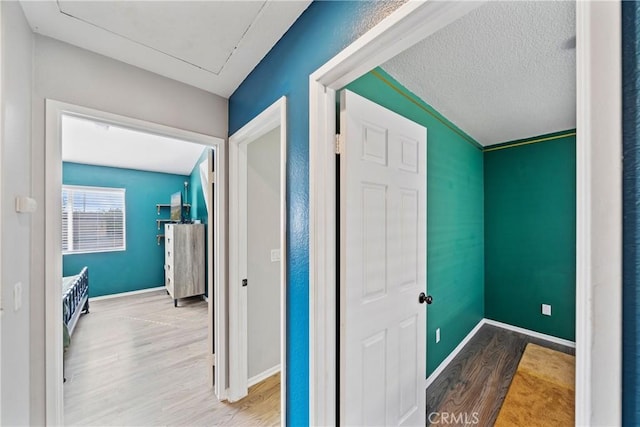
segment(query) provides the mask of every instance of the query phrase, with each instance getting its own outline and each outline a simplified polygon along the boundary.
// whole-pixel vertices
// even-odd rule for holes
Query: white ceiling
[[[384,64],[382,68],[418,96],[483,145],[488,145],[575,128],[576,124],[575,29],[575,3],[567,1],[513,1],[509,2],[489,2]]]
[[[169,173],[181,175],[189,175],[205,148],[204,146],[184,141],[97,122],[87,119],[63,115],[62,120],[62,160],[67,162]]]
[[[78,1],[61,0],[33,1],[21,0],[22,7],[33,31],[95,52],[228,98],[239,85],[309,5],[310,0],[266,1]]]

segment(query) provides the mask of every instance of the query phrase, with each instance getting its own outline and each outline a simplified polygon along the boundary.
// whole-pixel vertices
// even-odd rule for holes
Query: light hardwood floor
[[[280,425],[280,375],[275,375],[250,388],[249,397],[232,404],[218,401],[208,384],[206,363],[207,335],[207,303],[198,298],[180,300],[179,308],[174,308],[172,300],[163,290],[144,294],[91,302],[91,313],[81,316],[65,358],[65,376],[67,380],[64,385],[65,421],[66,425],[134,426],[179,425],[183,426]]]

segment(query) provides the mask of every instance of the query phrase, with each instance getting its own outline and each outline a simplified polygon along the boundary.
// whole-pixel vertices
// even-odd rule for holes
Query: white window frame
[[[93,192],[101,192],[118,193],[122,194],[123,202],[123,220],[122,229],[123,243],[121,247],[105,249],[85,250],[62,250],[62,255],[73,255],[93,253],[118,252],[126,251],[127,244],[126,225],[127,212],[126,201],[126,188],[103,187],[97,186],[88,186],[72,185],[62,184],[62,191],[68,189],[76,192],[80,191]],[[68,227],[71,231],[66,231],[68,245],[72,244],[73,240],[73,219],[71,215],[69,217]],[[62,230],[64,235],[65,230]]]

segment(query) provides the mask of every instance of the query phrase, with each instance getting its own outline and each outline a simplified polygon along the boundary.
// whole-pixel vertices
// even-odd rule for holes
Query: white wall
[[[32,56],[33,38],[18,2],[0,2],[1,14],[1,48],[2,78],[0,91],[2,95],[1,144],[1,217],[0,244],[2,248],[1,267],[2,304],[0,373],[1,383],[1,410],[0,425],[30,425],[29,412],[29,298],[34,282],[29,270],[31,215],[15,212],[15,196],[20,195],[29,195],[31,191],[31,107],[32,85]],[[23,303],[21,310],[15,311],[13,304],[13,286],[20,281],[23,287],[22,295]]]
[[[45,99],[52,99],[200,133],[223,138],[227,138],[228,112],[228,103],[225,99],[201,90],[129,65],[50,38],[35,35],[34,51],[33,142],[31,165],[33,172],[33,195],[42,207],[44,203],[44,185],[45,145],[44,134],[45,112]],[[44,424],[44,344],[45,340],[44,293],[44,212],[42,208],[33,219],[31,265],[35,292],[31,294],[31,373],[32,425]]]
[[[248,253],[247,272],[248,284],[248,377],[251,378],[278,365],[280,361],[280,262],[271,262],[271,250],[280,248],[280,126],[248,145],[247,167],[248,211]]]

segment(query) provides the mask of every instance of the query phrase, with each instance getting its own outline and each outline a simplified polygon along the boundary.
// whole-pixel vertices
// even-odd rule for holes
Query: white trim
[[[3,154],[5,145],[4,141],[5,129],[5,112],[6,106],[3,89],[5,83],[3,69],[4,71],[4,41],[3,32],[0,28],[0,169],[2,169],[4,155]],[[2,245],[2,240],[0,237],[0,420],[2,420],[3,393],[2,380],[2,352],[3,344],[2,323],[2,310],[4,310],[4,302],[2,296],[3,295],[2,264],[1,260],[5,258],[1,257],[3,252]],[[2,209],[4,192],[0,192],[0,234],[2,231]],[[3,8],[0,4],[0,27],[3,25]],[[1,171],[0,173],[0,189],[4,188],[2,184],[3,180]],[[33,58],[32,60],[32,74],[33,72]],[[30,229],[33,230],[33,225]],[[35,233],[31,232],[32,236]]]
[[[531,330],[501,322],[490,319],[484,318],[482,323],[485,324],[495,326],[504,329],[516,332],[536,338],[551,342],[572,348],[576,348],[576,342],[549,335]]]
[[[262,372],[248,379],[248,386],[250,387],[264,380],[277,373],[281,371],[281,365],[279,364]]]
[[[622,421],[622,241],[622,128],[621,5],[619,1],[603,2],[577,2],[576,20],[577,122],[576,157],[577,178],[576,271],[576,404],[576,425],[619,425]]]
[[[286,97],[281,97],[229,138],[229,313],[229,338],[228,343],[229,365],[229,380],[227,398],[231,401],[236,401],[247,395],[248,390],[247,343],[247,289],[241,286],[241,280],[246,277],[246,255],[246,227],[240,227],[240,221],[246,211],[246,152],[247,146],[272,130],[280,126],[280,230],[281,260],[280,264],[281,296],[281,330],[280,352],[281,356],[281,423],[286,426],[286,282],[287,254],[286,235],[286,170],[287,106]],[[224,342],[222,347],[218,346],[219,351],[224,351]]]
[[[621,411],[621,238],[621,142],[620,1],[605,2],[577,2],[577,47],[577,159],[576,348],[576,423],[580,425],[597,424],[619,424]],[[309,204],[310,259],[309,264],[309,350],[310,354],[309,391],[310,425],[329,425],[335,423],[336,360],[335,319],[335,161],[333,151],[335,128],[335,91],[366,72],[466,13],[465,6],[470,9],[480,4],[472,2],[409,2],[399,8],[371,30],[310,75],[309,138],[310,199]]]
[[[429,387],[435,380],[445,369],[452,361],[463,349],[468,343],[472,339],[485,323],[486,319],[482,318],[476,325],[454,349],[438,366],[429,376],[426,380],[425,389]],[[430,346],[427,344],[427,348]]]
[[[333,425],[336,421],[336,322],[335,271],[336,267],[335,158],[334,152],[336,91],[348,83],[483,4],[483,2],[429,2],[411,1],[404,4],[373,28],[310,75],[309,140],[310,197],[309,202],[309,340],[309,425]]]
[[[219,189],[216,199],[219,214],[215,224],[215,243],[217,248],[223,247],[226,236],[224,203],[225,199],[224,182],[225,172],[224,167],[225,143],[223,139],[171,127],[89,108],[47,99],[45,106],[45,284],[45,352],[43,356],[45,360],[45,400],[47,425],[63,425],[63,381],[62,358],[62,321],[61,287],[59,282],[62,275],[61,228],[60,214],[61,210],[62,168],[61,141],[61,115],[70,115],[113,124],[118,126],[214,147],[217,153],[217,164]],[[214,262],[214,286],[225,282],[225,265],[224,251],[218,250]]]
[[[165,286],[158,286],[160,287],[155,287],[142,289],[133,291],[129,291],[120,293],[106,295],[94,297],[89,298],[89,302],[99,301],[135,295],[147,293],[161,290],[165,290]]]

